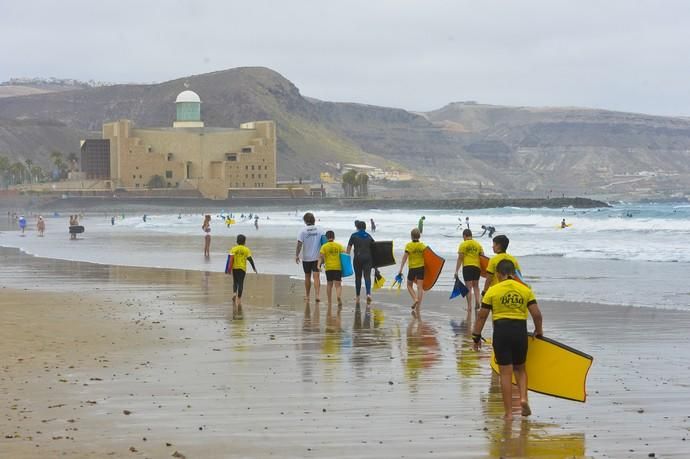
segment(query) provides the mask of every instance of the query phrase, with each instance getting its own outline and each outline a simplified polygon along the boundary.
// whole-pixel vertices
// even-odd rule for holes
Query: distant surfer
[[[111,218],[111,226],[114,226],[115,222],[115,218],[113,215]]]
[[[498,282],[485,293],[477,320],[472,335],[474,349],[479,350],[481,346],[481,332],[490,313],[493,321],[493,337],[492,344],[496,361],[499,367],[501,389],[506,420],[512,420],[512,379],[513,373],[519,389],[522,416],[530,416],[531,410],[528,402],[527,385],[527,374],[525,368],[528,344],[527,325],[528,312],[532,319],[535,327],[534,334],[538,337],[543,336],[542,315],[533,292],[526,286],[514,280],[515,266],[509,259],[500,260],[496,268],[496,275]]]
[[[77,215],[70,215],[69,225],[69,229],[70,239],[72,240],[76,240],[77,238],[77,234],[76,229],[75,227],[73,231],[73,227],[79,226],[79,222],[78,217]]]
[[[465,219],[467,229],[470,229],[469,216],[466,216]]]
[[[484,230],[482,234],[478,237],[483,237],[488,231],[488,237],[491,238],[492,238],[496,230],[495,227],[488,225],[481,225],[481,229],[483,229]]]
[[[254,225],[256,230],[260,229],[259,228],[259,217],[260,216],[256,215],[254,217]]]
[[[347,252],[349,255],[354,246],[353,266],[355,278],[356,305],[359,307],[362,279],[364,279],[367,304],[371,304],[372,299],[371,294],[371,271],[373,267],[373,262],[372,245],[374,241],[373,237],[366,231],[366,222],[357,220],[355,222],[356,232],[352,233],[347,246]]]
[[[561,222],[561,228],[566,228],[567,226],[565,218],[563,218]]]
[[[338,309],[342,307],[342,299],[341,301],[342,287],[341,283],[342,277],[342,266],[340,258],[340,254],[345,252],[345,248],[340,244],[334,241],[335,235],[334,231],[330,230],[324,233],[328,242],[320,246],[320,252],[319,267],[324,266],[327,280],[327,304],[330,309],[332,305],[332,290],[335,285]]]
[[[517,260],[506,252],[509,245],[509,240],[507,236],[503,235],[498,235],[493,238],[492,248],[495,254],[489,261],[486,271],[486,278],[483,290],[481,294],[484,295],[488,289],[496,283],[495,274],[497,265],[501,260],[508,259],[513,263],[514,269],[520,271],[520,266]]]
[[[143,218],[143,222],[146,223],[147,221],[147,216],[148,215],[144,214],[142,220]]]
[[[254,272],[257,273],[251,251],[248,247],[245,246],[246,240],[246,236],[239,233],[236,240],[237,244],[229,250],[229,254],[232,255],[232,259],[233,293],[232,301],[233,307],[237,307],[237,313],[241,315],[242,311],[242,305],[241,300],[243,292],[243,286],[246,273],[246,262],[249,261]]]
[[[466,297],[467,301],[467,323],[471,320],[472,305],[475,304],[475,309],[479,309],[480,304],[479,289],[479,280],[481,271],[480,266],[480,256],[485,254],[481,244],[472,238],[472,231],[466,228],[463,232],[463,241],[458,247],[458,255],[455,272],[455,277],[458,277],[458,272],[462,266],[462,271],[463,279],[469,291]]]
[[[423,232],[423,228],[425,219],[425,216],[423,216],[419,219],[417,229],[419,230],[420,236]]]
[[[372,232],[375,232],[376,230],[376,225],[373,219],[374,218],[370,218],[370,227]]]
[[[211,219],[211,215],[206,214],[201,228],[204,233],[204,257],[210,257],[211,229],[210,225]]]
[[[424,257],[423,253],[426,245],[420,241],[421,233],[417,227],[411,230],[411,242],[407,243],[402,259],[398,276],[402,276],[403,269],[409,258],[409,266],[407,278],[407,289],[413,301],[412,310],[412,315],[417,318],[420,318],[421,306],[424,292],[423,285],[425,271],[424,266]],[[415,293],[414,287],[415,283],[417,287],[417,292]]]
[[[315,225],[316,219],[312,212],[308,212],[303,215],[303,220],[306,226],[299,232],[296,248],[295,262],[298,264],[302,261],[302,265],[305,276],[305,299],[309,303],[312,281],[314,285],[315,301],[320,303],[320,273],[318,265],[319,253],[323,231]],[[300,261],[300,253],[302,256]]]
[[[41,214],[40,216],[39,214],[37,222],[37,226],[38,236],[42,237],[44,236],[45,228],[45,221]]]

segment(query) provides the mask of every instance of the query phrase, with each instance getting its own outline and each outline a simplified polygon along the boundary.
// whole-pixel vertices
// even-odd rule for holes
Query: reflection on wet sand
[[[438,362],[440,355],[440,349],[435,328],[430,324],[419,319],[412,319],[409,323],[406,330],[406,349],[405,372],[410,388],[413,392],[417,390],[417,382],[423,370],[428,369]]]
[[[543,423],[526,418],[520,416],[520,398],[517,386],[513,386],[512,409],[515,418],[513,422],[500,420],[503,414],[503,404],[500,385],[500,380],[497,374],[493,373],[487,395],[483,399],[483,410],[487,420],[487,429],[490,447],[489,452],[490,457],[513,458],[579,458],[585,456],[585,433],[562,433],[562,427],[556,424]]]

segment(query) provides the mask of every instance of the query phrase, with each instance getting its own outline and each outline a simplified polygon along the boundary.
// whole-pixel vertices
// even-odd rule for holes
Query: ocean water
[[[469,210],[380,210],[258,209],[259,229],[254,228],[254,220],[239,215],[255,211],[251,209],[216,209],[213,214],[211,260],[203,259],[202,215],[149,214],[145,223],[141,215],[118,215],[115,224],[111,226],[110,215],[86,215],[81,221],[87,231],[76,241],[70,241],[67,234],[67,216],[47,217],[46,237],[40,238],[33,230],[22,236],[15,230],[0,232],[0,246],[17,248],[35,256],[111,264],[216,271],[223,271],[226,252],[239,232],[245,234],[260,272],[302,277],[300,266],[294,263],[296,237],[303,225],[301,217],[306,210],[314,211],[319,227],[335,230],[337,240],[345,245],[354,227],[354,219],[375,220],[377,228],[373,238],[394,241],[396,259],[400,259],[404,245],[409,241],[409,233],[423,214],[426,218],[422,240],[447,260],[444,270],[435,289],[450,290],[461,234],[468,216],[470,227],[488,255],[492,253],[490,240],[486,234],[482,238],[480,225],[491,225],[511,239],[508,252],[519,258],[526,280],[531,284],[538,298],[671,309],[690,309],[690,204],[657,204],[633,205],[620,204],[611,208],[591,209],[535,209],[513,208]],[[227,228],[221,216],[231,211],[238,223]],[[382,270],[385,277],[392,279],[398,267],[389,267]],[[564,217],[572,226],[562,230],[559,223]],[[36,226],[29,220],[30,230]]]

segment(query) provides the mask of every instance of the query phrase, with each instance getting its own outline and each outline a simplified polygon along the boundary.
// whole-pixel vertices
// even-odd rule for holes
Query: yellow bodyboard
[[[528,340],[528,350],[526,364],[526,368],[528,379],[528,389],[535,392],[575,401],[586,402],[586,378],[593,361],[593,357],[549,338],[536,338],[530,333]],[[496,373],[500,372],[492,351],[491,366]],[[513,385],[515,381],[513,376]]]

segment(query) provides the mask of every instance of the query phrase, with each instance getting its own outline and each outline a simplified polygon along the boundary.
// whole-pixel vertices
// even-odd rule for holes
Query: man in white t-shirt
[[[320,303],[320,273],[318,263],[320,254],[321,240],[323,233],[321,229],[315,226],[315,218],[313,214],[309,212],[302,217],[307,227],[302,229],[298,236],[295,259],[296,263],[300,263],[300,252],[302,255],[301,261],[305,275],[305,282],[306,300],[309,301],[312,277],[313,279],[315,294],[315,301]]]

